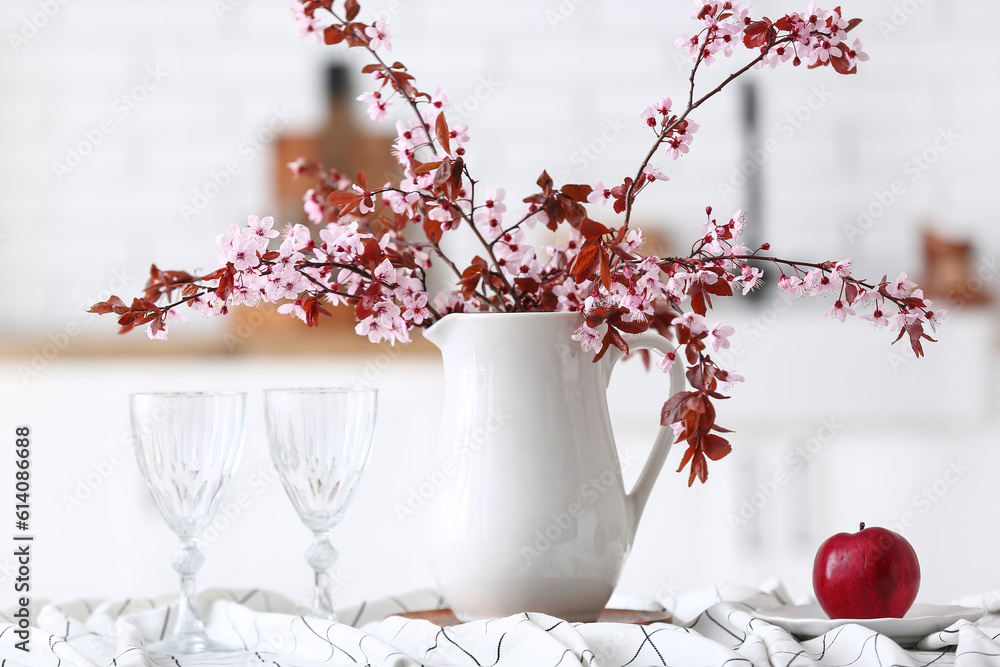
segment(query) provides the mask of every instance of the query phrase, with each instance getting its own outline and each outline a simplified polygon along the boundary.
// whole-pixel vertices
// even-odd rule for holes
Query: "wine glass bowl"
[[[324,388],[265,389],[265,419],[271,457],[287,495],[301,520],[315,535],[306,553],[306,560],[315,572],[316,582],[310,616],[336,620],[331,601],[329,571],[337,559],[337,551],[329,541],[328,532],[340,522],[370,457],[376,412],[377,391],[373,389]]]
[[[210,524],[227,490],[241,455],[244,433],[246,394],[242,392],[172,392],[168,393],[136,393],[130,395],[130,416],[137,463],[158,509],[168,525],[181,539],[181,545],[171,562],[181,578],[181,592],[173,630],[169,638],[147,647],[150,654],[188,653],[232,650],[208,638],[198,614],[194,579],[204,562],[204,557],[194,541]]]

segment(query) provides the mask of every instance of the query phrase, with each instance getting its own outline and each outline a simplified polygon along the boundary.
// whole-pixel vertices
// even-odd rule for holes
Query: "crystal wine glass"
[[[171,563],[180,576],[180,596],[177,616],[170,636],[148,647],[149,654],[168,654],[234,650],[208,638],[198,612],[194,577],[204,563],[204,557],[194,541],[211,522],[228,487],[241,453],[244,434],[246,394],[242,392],[176,392],[172,393],[136,393],[130,395],[130,414],[137,462],[159,510],[171,529],[180,537],[181,545]]]
[[[339,523],[370,457],[376,410],[377,391],[372,389],[322,388],[265,390],[265,418],[271,457],[287,494],[302,521],[314,534],[314,539],[304,555],[315,573],[315,584],[310,616],[337,621],[332,604],[329,572],[337,558],[337,552],[329,540],[329,531]]]

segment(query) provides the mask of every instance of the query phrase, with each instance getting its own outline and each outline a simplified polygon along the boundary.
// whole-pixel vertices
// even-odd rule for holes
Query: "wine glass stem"
[[[332,592],[330,571],[337,558],[337,553],[329,540],[329,531],[314,531],[314,539],[306,553],[307,562],[313,569],[315,573],[315,582],[312,606],[310,612],[310,616],[336,621],[338,620],[332,604]]]
[[[197,635],[204,635],[204,627],[200,618],[197,606],[197,598],[195,582],[195,575],[201,568],[204,562],[204,557],[198,549],[193,539],[187,538],[181,540],[181,546],[174,558],[173,564],[180,577],[180,596],[178,606],[178,614],[173,633],[174,636]]]
[[[330,587],[330,581],[329,570],[317,571],[315,574],[315,583],[313,605],[312,604],[316,616],[335,618],[335,614],[332,604],[332,595]]]

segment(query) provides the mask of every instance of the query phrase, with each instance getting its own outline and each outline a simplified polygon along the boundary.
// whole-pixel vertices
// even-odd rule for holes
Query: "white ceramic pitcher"
[[[430,539],[432,565],[440,591],[460,620],[503,616],[526,611],[544,612],[571,621],[596,621],[616,585],[643,510],[673,440],[671,428],[662,428],[632,492],[625,491],[605,395],[613,366],[623,355],[613,346],[599,363],[571,337],[583,320],[579,313],[448,314],[424,333],[442,351],[445,377],[443,420],[434,466],[447,480],[435,497],[437,510]],[[631,349],[673,350],[669,342],[654,334],[628,337]],[[681,364],[676,364],[662,399],[683,388]]]

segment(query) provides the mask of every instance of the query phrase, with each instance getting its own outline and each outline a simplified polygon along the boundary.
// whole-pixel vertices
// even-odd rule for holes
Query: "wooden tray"
[[[665,611],[658,612],[637,610],[613,609],[605,609],[597,622],[609,622],[645,625],[661,622],[667,623],[672,622],[672,615]],[[430,621],[438,626],[447,627],[460,624],[451,609],[438,609],[401,613],[396,615],[406,618]]]

